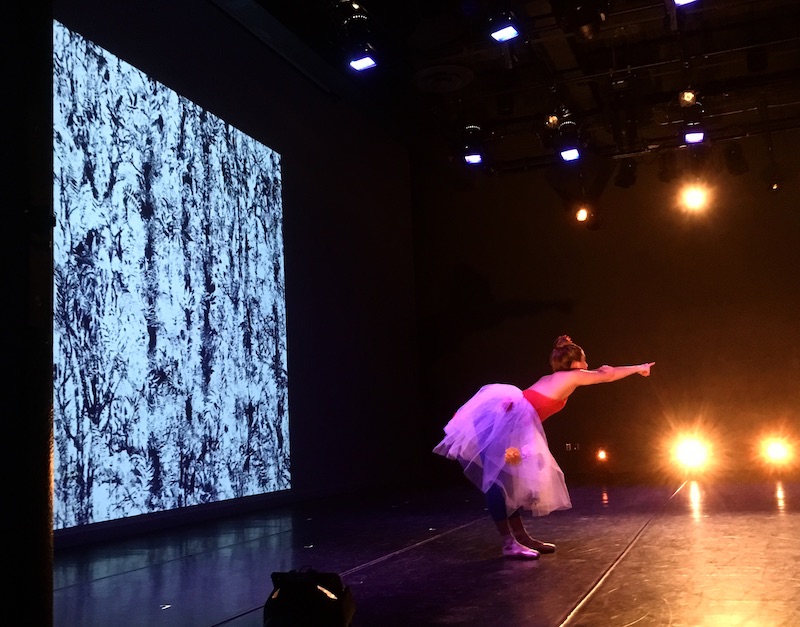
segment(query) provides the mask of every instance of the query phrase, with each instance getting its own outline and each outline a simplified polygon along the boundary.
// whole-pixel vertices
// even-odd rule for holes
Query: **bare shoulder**
[[[542,377],[528,388],[548,397],[561,400],[567,398],[574,390],[580,384],[576,376],[577,370],[569,370],[565,371],[558,371]]]

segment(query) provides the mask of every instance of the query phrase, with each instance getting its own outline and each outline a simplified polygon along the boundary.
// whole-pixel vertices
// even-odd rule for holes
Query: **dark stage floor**
[[[433,491],[390,495],[371,501],[342,499],[283,507],[265,512],[108,543],[56,550],[54,574],[54,624],[58,626],[212,626],[253,627],[262,625],[263,604],[272,590],[270,573],[308,566],[339,574],[351,588],[356,607],[352,627],[485,626],[719,626],[800,626],[800,480],[752,477],[747,480],[662,484],[614,480],[602,485],[570,485],[574,509],[525,522],[534,536],[557,543],[558,550],[531,563],[501,558],[496,530],[484,511],[480,493],[467,485]]]

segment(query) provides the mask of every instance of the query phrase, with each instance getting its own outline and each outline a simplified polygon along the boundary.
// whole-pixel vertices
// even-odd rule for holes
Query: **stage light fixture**
[[[694,437],[685,437],[676,443],[673,450],[673,457],[676,464],[685,470],[697,470],[705,468],[709,462],[710,454],[710,445],[702,439]]]
[[[580,158],[580,138],[578,126],[576,122],[570,119],[566,119],[561,121],[558,126],[558,130],[554,139],[554,144],[563,161],[568,162],[575,161]]]
[[[567,162],[578,160],[580,157],[580,153],[579,148],[576,147],[572,148],[568,148],[560,150],[560,155],[563,160]]]
[[[377,66],[376,55],[374,50],[371,45],[367,44],[361,49],[351,51],[349,63],[350,67],[357,71],[362,71],[373,68]]]
[[[685,108],[683,134],[683,139],[686,144],[695,144],[702,143],[705,139],[705,132],[702,125],[703,115],[704,110],[700,102],[696,101],[695,103]]]
[[[697,0],[674,0],[674,3],[676,7],[686,6],[687,5],[692,4]]]
[[[681,91],[678,96],[678,101],[681,107],[688,107],[692,106],[696,103],[697,97],[696,93],[692,90],[688,89],[687,90]]]
[[[684,141],[688,144],[694,144],[703,142],[705,138],[705,132],[698,128],[693,129],[689,129],[684,132]]]
[[[706,210],[710,202],[710,189],[706,186],[699,182],[695,182],[684,185],[680,190],[679,195],[680,205],[682,209],[688,213],[699,214]]]
[[[592,203],[588,201],[583,201],[573,205],[573,217],[576,222],[581,224],[590,230],[597,230],[600,226],[600,217],[597,207]]]
[[[503,11],[498,14],[489,20],[490,32],[490,36],[496,41],[500,43],[509,41],[519,36],[521,29],[518,21],[512,11]]]
[[[360,3],[349,0],[341,0],[337,5],[347,63],[354,70],[359,72],[376,67],[378,63],[378,55],[374,44],[371,20],[364,7]]]
[[[464,139],[462,149],[462,155],[465,163],[469,165],[478,165],[484,162],[484,147],[481,127],[474,124],[470,124],[464,127]]]
[[[793,456],[792,445],[784,438],[772,437],[763,440],[761,444],[761,452],[762,458],[765,462],[773,467],[786,466],[791,463]]]

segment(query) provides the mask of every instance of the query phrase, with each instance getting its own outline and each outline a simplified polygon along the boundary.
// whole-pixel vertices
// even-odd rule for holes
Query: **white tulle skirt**
[[[491,384],[483,387],[459,409],[444,429],[446,436],[433,450],[437,454],[459,461],[467,478],[485,493],[493,484],[499,485],[504,491],[507,510],[509,514],[522,507],[539,516],[558,510],[569,509],[571,504],[563,473],[550,452],[545,434],[539,416],[518,387],[505,384]]]

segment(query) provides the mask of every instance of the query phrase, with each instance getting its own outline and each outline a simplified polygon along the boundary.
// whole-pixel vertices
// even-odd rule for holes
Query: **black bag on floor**
[[[271,576],[274,588],[264,605],[263,627],[349,627],[355,611],[355,606],[350,589],[344,585],[339,575],[334,573],[323,573],[310,568],[304,568],[287,572],[273,572]]]

